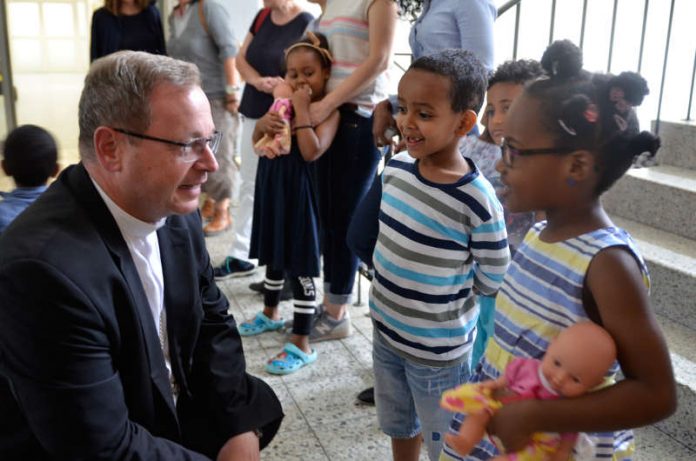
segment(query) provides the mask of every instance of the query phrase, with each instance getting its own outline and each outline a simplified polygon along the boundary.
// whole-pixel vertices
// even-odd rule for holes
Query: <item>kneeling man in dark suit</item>
[[[279,400],[267,384],[247,374],[241,341],[225,297],[216,286],[197,211],[202,184],[218,167],[215,156],[221,134],[216,131],[196,66],[169,58],[138,52],[118,52],[92,63],[79,103],[79,164],[67,168],[42,196],[0,236],[0,460],[193,460],[216,459],[220,461],[259,460],[259,451],[275,436],[283,416]]]

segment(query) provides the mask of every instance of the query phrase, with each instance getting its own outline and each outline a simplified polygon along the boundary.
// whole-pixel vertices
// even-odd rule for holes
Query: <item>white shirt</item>
[[[130,215],[113,202],[94,180],[92,181],[116,222],[130,252],[147,298],[155,328],[158,334],[175,403],[179,393],[172,372],[166,324],[166,315],[163,296],[164,292],[163,275],[158,238],[156,231],[165,224],[165,218],[153,224],[142,221]]]

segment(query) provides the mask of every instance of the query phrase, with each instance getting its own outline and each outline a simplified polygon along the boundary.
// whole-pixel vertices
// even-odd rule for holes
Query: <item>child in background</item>
[[[496,292],[509,262],[502,208],[490,183],[483,178],[472,161],[463,157],[457,149],[460,138],[466,135],[476,122],[476,115],[482,104],[486,83],[486,70],[472,52],[452,49],[417,59],[400,80],[398,91],[399,106],[396,121],[408,151],[395,155],[382,172],[383,190],[379,215],[379,232],[373,258],[375,274],[370,291],[370,310],[374,325],[373,354],[377,411],[380,428],[392,438],[393,459],[397,461],[417,461],[423,440],[431,460],[437,460],[450,417],[438,404],[442,392],[466,381],[469,374],[469,356],[475,333],[477,309],[474,292],[491,296]]]
[[[632,432],[624,429],[646,425],[669,416],[676,408],[676,392],[669,354],[648,299],[648,272],[628,233],[614,226],[600,204],[600,195],[628,170],[635,156],[647,151],[655,154],[660,142],[653,134],[629,128],[609,94],[634,80],[637,74],[625,73],[615,76],[582,71],[582,51],[566,40],[550,45],[541,62],[549,77],[530,83],[512,105],[505,124],[503,157],[497,166],[504,187],[503,196],[512,212],[544,210],[548,219],[534,225],[517,252],[496,299],[495,333],[470,381],[496,380],[515,357],[542,358],[552,338],[574,323],[590,320],[602,326],[613,338],[624,379],[612,385],[619,366],[613,366],[602,389],[576,398],[547,401],[524,401],[507,404],[492,417],[487,431],[499,438],[508,452],[522,449],[536,432],[586,432],[591,442],[589,459],[630,459],[634,449]],[[500,451],[486,438],[465,459],[446,444],[440,460],[489,459]],[[456,415],[450,430],[457,433],[464,416]]]
[[[322,99],[330,72],[332,59],[324,37],[312,35],[288,47],[286,53],[286,81],[293,91],[291,98],[294,114],[291,129],[293,135],[290,154],[273,157],[260,157],[257,172],[250,256],[259,260],[259,265],[266,265],[264,308],[254,319],[239,325],[240,335],[248,336],[282,328],[285,324],[277,310],[285,272],[292,282],[294,299],[293,329],[289,341],[277,356],[268,361],[265,369],[272,374],[289,374],[315,361],[318,353],[309,346],[309,336],[312,316],[316,311],[314,277],[319,275],[319,241],[316,199],[314,193],[312,162],[324,153],[332,141],[338,125],[339,115],[336,110],[323,122],[316,127],[312,126],[309,116],[310,103]],[[265,135],[272,139],[287,127],[278,112],[270,111],[257,122],[252,141],[257,142]]]
[[[57,149],[55,141],[51,134],[42,128],[34,125],[23,125],[10,132],[4,142],[2,168],[6,175],[13,178],[17,189],[10,192],[0,192],[3,199],[0,203],[0,234],[25,209],[46,190],[48,179],[57,175],[59,168],[57,161]]]
[[[486,178],[490,181],[498,194],[502,189],[499,173],[494,168],[501,155],[502,129],[508,110],[514,99],[522,93],[525,84],[542,76],[544,72],[538,61],[532,60],[506,61],[498,67],[488,80],[487,103],[482,121],[485,131],[480,137],[470,136],[465,137],[460,144],[459,149],[463,156],[471,158]],[[482,296],[479,299],[480,312],[477,324],[477,334],[473,348],[471,363],[474,368],[483,355],[488,340],[493,334],[495,298]],[[535,220],[534,212],[510,213],[503,199],[502,200],[509,248],[512,256]]]
[[[548,349],[541,360],[517,357],[506,366],[505,373],[495,380],[466,384],[445,392],[441,403],[443,408],[468,414],[457,434],[448,434],[445,438],[449,446],[462,455],[467,454],[484,437],[487,425],[494,413],[507,403],[527,399],[543,399],[571,398],[582,395],[600,385],[605,375],[616,359],[616,347],[612,338],[603,328],[591,322],[580,322],[568,327],[550,342]],[[533,435],[533,441],[522,450],[494,458],[497,461],[568,461],[578,438],[578,433],[538,433]]]

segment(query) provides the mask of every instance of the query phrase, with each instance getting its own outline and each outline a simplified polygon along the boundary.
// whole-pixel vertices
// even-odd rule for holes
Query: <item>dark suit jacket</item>
[[[67,169],[51,187],[0,236],[0,459],[189,460],[211,458],[230,436],[258,428],[263,432],[262,446],[268,443],[277,430],[283,415],[278,399],[268,385],[246,373],[242,345],[234,319],[227,313],[228,301],[215,284],[198,214],[170,217],[158,232],[165,287],[164,295],[172,368],[180,393],[175,410],[156,328],[132,258],[115,222],[81,164]]]

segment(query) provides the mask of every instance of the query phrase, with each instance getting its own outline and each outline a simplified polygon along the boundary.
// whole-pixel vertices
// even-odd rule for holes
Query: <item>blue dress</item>
[[[310,276],[314,277],[319,275],[319,232],[315,183],[314,163],[305,162],[299,150],[297,140],[293,136],[290,154],[272,159],[261,157],[258,163],[255,192],[250,257],[259,259],[259,265],[266,265],[275,270],[281,270],[293,276]]]

